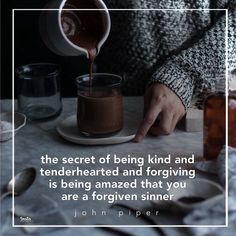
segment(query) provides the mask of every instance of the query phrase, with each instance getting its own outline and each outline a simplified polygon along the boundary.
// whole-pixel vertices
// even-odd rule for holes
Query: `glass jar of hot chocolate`
[[[122,129],[123,125],[123,99],[121,89],[121,85],[122,79],[119,75],[100,73],[93,73],[92,75],[88,75],[90,74],[80,76],[76,79],[78,96],[77,117],[77,124],[79,132],[87,136],[92,137],[106,137],[111,136],[115,134]]]

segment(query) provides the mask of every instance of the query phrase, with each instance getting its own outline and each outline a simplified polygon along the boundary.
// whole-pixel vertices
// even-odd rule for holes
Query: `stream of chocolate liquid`
[[[93,84],[92,84],[93,68],[94,63],[97,53],[97,49],[95,48],[91,49],[87,49],[87,51],[89,58],[89,86],[90,88],[89,93],[91,93],[91,89]]]

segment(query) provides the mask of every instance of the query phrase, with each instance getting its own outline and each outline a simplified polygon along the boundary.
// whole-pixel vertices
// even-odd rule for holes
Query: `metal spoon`
[[[31,186],[34,181],[36,176],[36,172],[35,168],[27,168],[17,174],[14,178],[9,181],[6,188],[7,190],[8,191],[1,195],[0,200],[0,201],[2,200],[13,193],[15,195],[20,195],[24,192]],[[14,190],[13,187],[13,181],[14,183]]]

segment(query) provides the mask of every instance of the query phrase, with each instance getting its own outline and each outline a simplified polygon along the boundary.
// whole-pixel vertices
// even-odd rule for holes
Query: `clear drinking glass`
[[[123,99],[121,89],[121,85],[122,79],[119,75],[100,73],[93,73],[91,80],[89,75],[83,75],[76,78],[78,97],[77,122],[79,131],[83,134],[87,136],[94,137],[104,137],[113,135],[117,132],[121,130],[123,126]]]
[[[23,113],[31,120],[39,120],[54,117],[60,114],[62,108],[61,101],[60,89],[59,72],[59,68],[56,64],[46,63],[37,63],[35,64],[31,64],[19,67],[16,69],[18,96],[18,107],[19,111]]]

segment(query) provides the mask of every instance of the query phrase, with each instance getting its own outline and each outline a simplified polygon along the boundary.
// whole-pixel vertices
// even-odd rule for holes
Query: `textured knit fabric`
[[[230,68],[236,68],[236,5],[235,0],[231,1],[223,0],[103,0],[109,9],[147,9],[138,11],[120,11],[114,10],[110,11],[111,21],[111,31],[108,39],[102,48],[97,60],[99,71],[115,73],[121,74],[124,79],[124,94],[129,95],[139,95],[143,94],[145,87],[145,83],[159,82],[164,84],[176,93],[183,103],[186,109],[191,105],[191,101],[198,99],[203,100],[205,94],[210,91],[217,78],[225,78],[226,52],[225,38],[226,32],[226,11],[221,9],[228,9],[229,13],[229,29],[228,34],[229,38],[228,42],[229,46],[229,64]],[[206,10],[208,9],[219,9],[214,11]],[[149,10],[154,8],[160,10]]]

